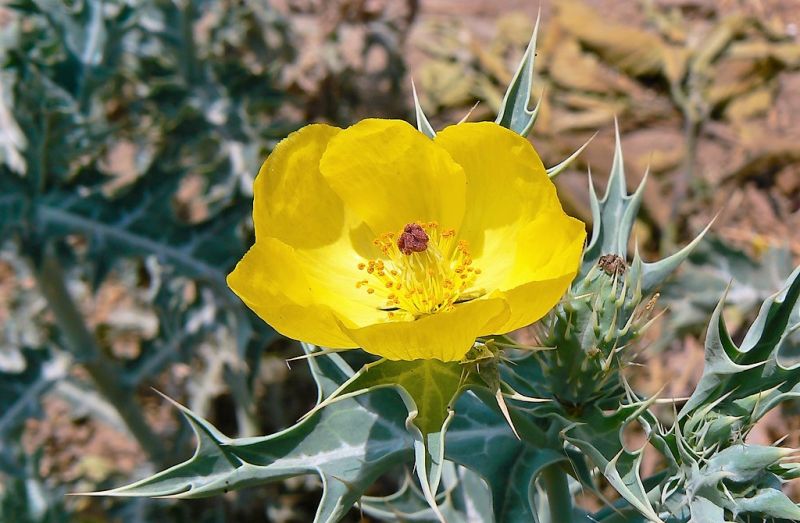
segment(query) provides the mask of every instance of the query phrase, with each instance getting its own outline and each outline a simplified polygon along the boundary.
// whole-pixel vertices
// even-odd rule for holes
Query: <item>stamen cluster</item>
[[[385,302],[380,308],[393,317],[399,313],[406,313],[416,317],[423,315],[450,310],[458,303],[478,297],[482,292],[472,288],[481,269],[474,267],[467,240],[456,240],[456,232],[452,229],[441,229],[437,222],[408,223],[400,233],[390,232],[381,234],[373,243],[381,252],[381,256],[358,264],[358,269],[366,272],[367,277],[357,282],[356,287],[365,289],[368,294],[384,298]]]

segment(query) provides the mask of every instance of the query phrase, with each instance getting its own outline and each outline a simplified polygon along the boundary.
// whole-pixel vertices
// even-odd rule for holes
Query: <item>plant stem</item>
[[[62,269],[54,255],[48,253],[43,255],[35,271],[38,284],[52,311],[57,325],[64,336],[71,352],[84,367],[102,396],[112,404],[129,430],[154,463],[163,464],[165,455],[163,443],[149,426],[141,412],[141,408],[135,401],[131,390],[122,384],[120,368],[103,354],[95,338],[87,327],[80,311],[70,295],[65,283]]]
[[[572,521],[572,514],[573,510],[572,499],[566,473],[562,471],[559,464],[555,463],[546,467],[542,473],[542,482],[547,495],[551,523],[566,523]]]

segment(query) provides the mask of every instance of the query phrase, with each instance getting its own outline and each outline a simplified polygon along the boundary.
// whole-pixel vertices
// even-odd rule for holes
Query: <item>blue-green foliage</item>
[[[559,522],[544,490],[548,476],[568,477],[571,488],[600,494],[599,473],[622,499],[593,515],[573,508],[567,517],[578,522],[649,521],[748,521],[747,517],[798,519],[798,507],[780,492],[781,482],[798,476],[800,465],[789,462],[787,450],[742,443],[754,423],[782,401],[799,395],[800,370],[783,360],[781,352],[796,332],[800,271],[796,271],[779,294],[767,299],[743,342],[736,346],[726,332],[721,303],[713,315],[706,340],[706,369],[697,389],[673,421],[660,420],[653,412],[654,398],[639,397],[624,380],[630,352],[654,311],[653,294],[699,240],[667,259],[651,263],[628,255],[629,237],[641,203],[642,188],[628,195],[619,137],[607,191],[599,200],[590,185],[594,224],[580,272],[565,299],[539,327],[540,342],[547,350],[525,351],[504,339],[478,341],[475,357],[461,363],[373,362],[355,372],[341,357],[305,348],[318,389],[318,409],[286,430],[264,437],[228,437],[193,410],[179,406],[198,438],[195,454],[186,461],[130,485],[95,494],[122,497],[161,496],[193,499],[306,474],[320,477],[323,490],[315,521],[337,522],[360,500],[366,513],[390,521]],[[22,139],[4,142],[0,229],[36,267],[51,256],[70,266],[61,241],[66,235],[81,235],[98,262],[92,275],[99,283],[111,268],[132,256],[154,256],[160,271],[154,302],[176,320],[176,332],[162,331],[123,372],[120,386],[128,391],[173,358],[200,333],[181,330],[196,304],[178,300],[182,284],[192,278],[210,293],[204,304],[235,333],[237,358],[245,353],[254,329],[242,307],[223,289],[223,274],[246,244],[247,187],[268,139],[285,132],[266,123],[279,94],[269,90],[271,63],[249,70],[224,58],[227,50],[197,42],[189,29],[198,4],[148,3],[134,10],[124,3],[79,2],[69,7],[42,0],[18,2],[14,6],[31,16],[7,58],[3,80]],[[260,60],[276,59],[285,50],[264,38],[265,28],[285,37],[280,23],[260,10],[233,9],[215,12],[217,41],[261,50]],[[33,514],[31,521],[60,521],[59,502],[13,504],[36,496],[35,482],[19,483],[30,458],[3,450],[4,471],[14,478],[3,492],[0,513]],[[28,369],[0,382],[17,396],[1,405],[14,416],[0,417],[0,429],[13,432],[30,410],[19,401],[48,387],[42,349],[22,351]],[[525,135],[537,114],[529,109],[535,47],[535,34],[506,96],[497,122]],[[653,477],[641,477],[642,450],[625,449],[620,434],[631,423],[639,423],[666,463]],[[172,203],[186,175],[204,174],[204,217],[187,217]],[[134,153],[129,181],[109,187],[105,157],[121,143]],[[414,469],[396,494],[385,497],[366,496],[373,483],[402,464]],[[433,130],[417,104],[419,127],[431,136]],[[241,376],[232,371],[226,375],[241,395]],[[238,412],[247,412],[247,394],[237,397]],[[109,98],[121,84],[127,98]],[[178,39],[162,29],[180,26]]]
[[[785,291],[767,300],[741,348],[733,345],[725,332],[719,310],[712,317],[707,343],[707,365],[698,389],[669,428],[651,412],[655,398],[640,398],[623,378],[631,348],[646,328],[655,304],[655,291],[697,245],[702,235],[681,251],[661,261],[645,263],[636,252],[630,261],[628,244],[641,201],[643,185],[632,195],[628,195],[619,135],[606,195],[599,200],[591,187],[594,228],[579,275],[566,297],[539,327],[540,345],[551,350],[519,351],[509,339],[482,340],[461,364],[377,361],[358,370],[331,375],[329,370],[346,368],[337,355],[315,354],[310,366],[320,382],[335,386],[305,420],[281,433],[256,440],[228,440],[203,421],[184,411],[200,435],[198,452],[191,460],[156,476],[104,494],[117,495],[176,495],[212,494],[230,487],[216,475],[241,481],[242,485],[284,477],[269,471],[270,464],[292,457],[295,447],[304,448],[313,433],[336,434],[336,414],[342,409],[361,409],[366,401],[378,408],[371,412],[397,429],[383,432],[375,441],[359,440],[354,460],[352,443],[334,436],[335,449],[321,443],[317,451],[346,460],[338,463],[355,479],[345,482],[322,481],[325,492],[317,521],[332,521],[341,514],[325,508],[333,497],[345,506],[362,497],[366,513],[390,521],[488,521],[507,522],[558,521],[542,490],[544,474],[569,475],[573,485],[600,494],[595,469],[620,494],[621,500],[593,515],[573,508],[573,521],[745,521],[750,515],[795,519],[799,509],[779,491],[780,481],[797,476],[798,466],[781,460],[792,453],[780,448],[743,446],[742,438],[757,419],[781,401],[795,396],[800,372],[782,364],[777,356],[781,346],[798,328],[792,312],[800,293],[800,269],[790,280]],[[383,498],[363,497],[368,482],[359,479],[375,476],[374,468],[398,463],[393,458],[415,467],[418,483],[408,477],[397,493]],[[652,477],[640,477],[643,449],[626,450],[620,435],[634,421],[640,424],[668,465]],[[242,448],[264,445],[261,453],[242,460]],[[422,130],[432,131],[417,104],[418,123]],[[202,464],[209,461],[225,465],[204,474]],[[404,408],[380,408],[384,402],[396,402],[400,397]],[[491,498],[491,512],[474,504]],[[381,451],[364,460],[365,446]],[[509,101],[527,97],[512,94],[521,87],[512,85]],[[441,383],[435,395],[426,384]],[[520,70],[534,56],[530,48]],[[315,471],[325,479],[326,470]]]
[[[17,276],[37,278],[46,259],[64,269],[65,277],[95,290],[111,279],[124,282],[159,321],[156,335],[142,340],[138,356],[108,366],[117,395],[129,398],[175,361],[192,362],[197,345],[210,337],[228,341],[205,365],[220,372],[192,375],[201,389],[224,390],[220,381],[226,378],[233,394],[239,429],[246,434],[256,430],[245,356],[268,344],[275,334],[239,303],[226,287],[223,278],[250,243],[251,181],[270,146],[298,124],[275,117],[286,98],[276,87],[275,74],[293,55],[286,24],[273,10],[259,4],[228,6],[221,2],[162,2],[18,0],[5,5],[14,12],[0,27],[0,122],[0,248],[5,259],[28,268]],[[23,503],[36,481],[34,457],[25,455],[18,444],[23,421],[36,412],[42,395],[65,380],[70,363],[109,364],[103,339],[70,353],[70,333],[49,326],[39,298],[27,291],[8,300],[10,320],[3,328],[0,425],[4,453],[3,484],[7,477],[9,489],[0,489],[0,503]],[[78,407],[83,411],[100,412],[117,406],[88,393]],[[50,521],[49,511],[29,505],[33,521]],[[38,497],[39,501],[62,506],[62,491],[53,490],[53,496]]]

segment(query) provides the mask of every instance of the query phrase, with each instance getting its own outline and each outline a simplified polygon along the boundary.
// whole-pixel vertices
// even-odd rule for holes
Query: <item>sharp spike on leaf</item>
[[[469,110],[462,119],[458,122],[459,124],[464,123],[468,120],[476,108],[480,105],[480,101],[477,101]]]
[[[521,394],[517,392],[512,389],[512,393],[503,393],[503,395],[509,399],[530,403],[549,403],[553,401],[551,398],[541,398],[526,396]]]
[[[415,108],[415,114],[417,122],[417,126],[418,130],[427,136],[432,139],[436,136],[436,133],[425,115],[420,103],[413,79],[411,80],[412,86],[412,90]]]
[[[605,195],[603,200],[608,202],[609,198],[620,199],[627,197],[626,177],[625,172],[623,150],[622,152],[621,138],[618,121],[615,115],[614,124],[615,122],[615,150],[611,170]]]
[[[643,292],[648,293],[655,289],[659,285],[686,259],[702,240],[713,225],[717,217],[716,215],[707,226],[687,245],[682,249],[668,257],[653,263],[643,263],[642,268]]]
[[[361,377],[365,375],[369,370],[387,361],[381,358],[380,360],[366,364],[358,371],[351,376],[326,398],[318,402],[315,407],[301,417],[298,421],[302,421],[310,417],[326,407],[332,404],[345,399],[352,398],[365,393],[371,390],[366,386],[356,386],[360,381]]]
[[[790,435],[789,433],[786,434],[775,441],[771,446],[775,446],[776,447],[781,445]]]
[[[661,398],[655,400],[654,404],[674,404],[681,403],[685,402],[689,400],[688,395],[683,397]]]
[[[569,156],[554,166],[547,169],[546,171],[549,177],[552,179],[556,177],[564,171],[585,149],[597,135],[595,132],[585,143]]]
[[[517,439],[521,441],[521,439],[514,424],[509,411],[501,390],[499,388],[495,393],[495,397],[499,408],[509,426]]]
[[[310,371],[317,386],[317,399],[316,403],[320,403],[326,397],[334,393],[341,383],[345,381],[354,374],[353,370],[338,354],[329,354],[327,358],[319,360],[314,358],[306,360]],[[300,343],[306,355],[317,351],[317,346],[307,343]]]
[[[297,361],[304,360],[321,356],[343,352],[351,349],[323,349],[321,350],[307,353],[296,357],[288,358],[285,360],[287,363]]]
[[[154,388],[151,389],[170,403],[181,412],[190,424],[198,440],[198,453],[204,450],[203,446],[210,443],[216,446],[217,442],[224,442],[230,440],[227,437],[207,421],[200,417],[191,410],[165,394]]]

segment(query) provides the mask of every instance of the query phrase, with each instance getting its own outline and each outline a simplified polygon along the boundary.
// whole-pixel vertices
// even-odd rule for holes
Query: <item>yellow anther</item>
[[[473,287],[476,276],[481,270],[472,267],[473,261],[470,255],[468,242],[464,240],[454,241],[457,232],[452,229],[443,229],[436,221],[406,224],[400,232],[382,233],[374,242],[383,257],[358,263],[359,270],[366,270],[370,278],[356,283],[357,288],[365,287],[369,295],[377,294],[383,301],[379,307],[401,310],[415,317],[442,311],[452,310],[456,303],[474,299],[479,293]],[[391,294],[386,295],[384,289],[391,289]]]

